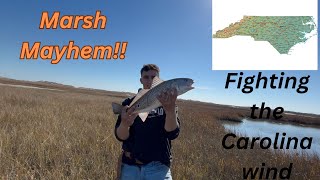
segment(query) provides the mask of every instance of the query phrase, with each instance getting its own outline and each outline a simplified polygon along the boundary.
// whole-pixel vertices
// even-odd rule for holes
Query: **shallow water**
[[[14,87],[23,88],[38,89],[50,90],[59,91],[64,91],[62,90],[57,89],[43,88],[32,86],[18,85],[8,84],[4,84],[0,83],[0,86],[7,86]]]
[[[301,126],[267,121],[255,121],[244,119],[242,123],[231,123],[227,121],[223,121],[223,125],[225,129],[236,134],[241,134],[241,136],[250,137],[251,140],[253,136],[254,137],[260,137],[260,139],[264,137],[268,137],[272,140],[272,144],[269,149],[274,150],[273,145],[276,133],[279,133],[278,143],[278,147],[279,147],[282,137],[286,138],[284,142],[285,145],[283,149],[290,153],[296,153],[300,155],[303,153],[310,155],[315,154],[320,158],[320,128],[317,128]],[[312,137],[311,149],[301,149],[300,142],[304,137]],[[290,149],[285,149],[287,142],[288,137],[295,137],[299,140],[298,145],[296,149],[293,148],[293,143],[290,143]],[[309,143],[306,141],[303,142],[305,146]],[[287,134],[283,137],[283,133]]]

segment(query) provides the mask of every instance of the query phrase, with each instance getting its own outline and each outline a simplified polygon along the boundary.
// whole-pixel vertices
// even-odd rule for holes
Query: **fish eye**
[[[138,104],[137,106],[139,109],[140,105],[140,104]]]

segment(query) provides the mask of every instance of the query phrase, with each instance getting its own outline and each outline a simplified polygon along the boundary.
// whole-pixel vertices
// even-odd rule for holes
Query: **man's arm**
[[[158,97],[158,99],[162,105],[166,113],[165,127],[164,125],[164,127],[167,132],[170,132],[176,130],[179,126],[179,125],[176,112],[176,105],[175,105],[177,97],[178,94],[176,88],[162,92]]]
[[[121,122],[120,122],[119,126],[116,126],[116,136],[118,140],[123,141],[127,139],[128,139],[129,135],[130,135],[129,132],[130,127],[133,123],[135,118],[136,118],[138,114],[137,113],[133,113],[134,109],[135,108],[130,108],[128,111],[128,106],[124,106],[124,107],[120,116],[119,117]]]
[[[128,139],[129,135],[129,128],[131,127],[128,127],[121,122],[120,124],[116,129],[116,136],[118,140],[123,141],[127,139]]]
[[[166,114],[165,129],[168,132],[170,132],[178,128],[179,126],[179,125],[175,109],[175,105],[173,109],[171,109],[171,108],[167,110],[165,110]]]

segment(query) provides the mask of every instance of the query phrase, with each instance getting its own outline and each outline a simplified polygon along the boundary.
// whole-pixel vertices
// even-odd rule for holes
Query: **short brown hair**
[[[154,70],[158,72],[159,75],[160,70],[158,66],[154,64],[146,64],[144,65],[143,66],[140,71],[140,72],[142,76],[143,71],[145,71]]]

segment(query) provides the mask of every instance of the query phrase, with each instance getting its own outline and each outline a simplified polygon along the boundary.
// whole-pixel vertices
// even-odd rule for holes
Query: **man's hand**
[[[176,88],[172,88],[174,89],[167,89],[167,90],[163,92],[158,96],[157,97],[159,101],[162,105],[164,109],[166,112],[170,112],[175,111],[175,107],[176,101],[178,94]]]
[[[130,127],[133,123],[138,114],[137,113],[133,113],[135,109],[134,107],[133,107],[128,110],[129,106],[124,106],[124,107],[121,114],[121,124],[125,126],[126,127]]]

